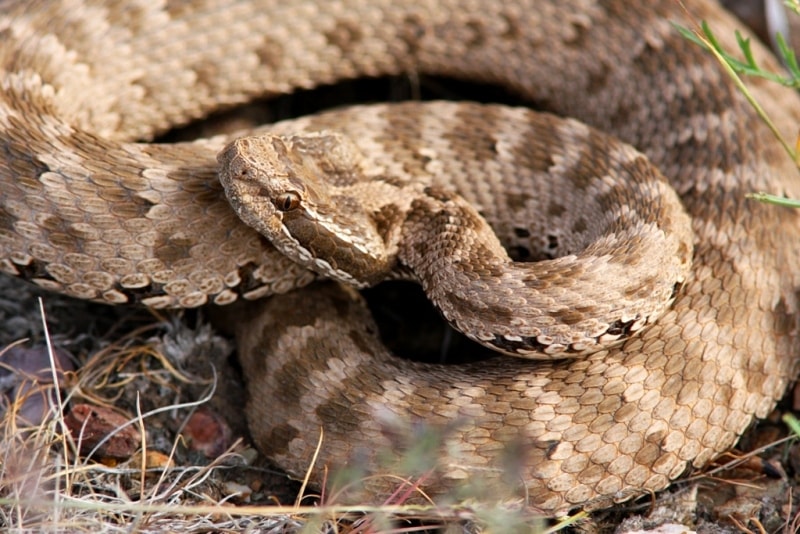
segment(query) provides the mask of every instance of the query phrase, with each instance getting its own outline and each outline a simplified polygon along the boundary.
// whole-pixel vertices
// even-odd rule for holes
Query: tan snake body
[[[579,506],[594,508],[664,487],[691,466],[701,466],[730,446],[754,418],[767,415],[796,373],[800,227],[796,212],[746,201],[745,194],[757,190],[799,197],[796,169],[765,126],[711,58],[680,37],[668,21],[688,22],[678,4],[668,0],[644,2],[541,1],[477,2],[467,0],[300,2],[97,2],[74,0],[67,2],[0,2],[0,265],[4,271],[66,294],[116,303],[137,301],[153,306],[193,306],[283,292],[310,282],[315,276],[277,252],[234,216],[216,180],[216,155],[228,138],[178,145],[135,144],[179,124],[251,98],[353,77],[412,72],[474,79],[506,86],[549,111],[575,117],[644,151],[669,180],[693,221],[694,263],[670,308],[639,336],[582,360],[535,363],[500,358],[462,369],[438,369],[388,358],[373,337],[374,328],[355,299],[329,288],[306,288],[262,303],[267,313],[244,325],[238,339],[251,399],[247,410],[254,438],[263,450],[292,473],[302,475],[311,459],[320,426],[326,431],[319,464],[342,465],[353,455],[373,467],[377,449],[391,444],[384,421],[390,413],[435,424],[458,421],[442,471],[424,486],[439,493],[468,477],[500,479],[504,444],[519,445],[511,493],[493,492],[494,499],[516,497],[550,515]],[[753,91],[784,133],[794,135],[799,109],[793,93],[754,79]],[[730,49],[733,23],[710,2],[686,2],[692,15],[709,21]],[[374,478],[369,489],[385,496],[397,481]],[[479,189],[474,199],[484,210],[498,189]],[[414,134],[397,157],[419,150]],[[371,145],[377,153],[394,149],[376,141]],[[290,355],[305,349],[309,360]],[[371,129],[386,123],[365,121]]]

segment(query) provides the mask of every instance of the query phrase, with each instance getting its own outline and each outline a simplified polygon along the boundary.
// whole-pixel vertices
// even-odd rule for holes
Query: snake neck
[[[428,296],[452,325],[470,338],[496,351],[525,358],[548,359],[581,356],[619,345],[659,317],[670,305],[680,285],[680,280],[667,276],[654,287],[648,277],[645,282],[634,273],[639,264],[619,265],[612,253],[617,245],[598,240],[579,253],[550,260],[528,263],[513,261],[503,248],[492,229],[473,207],[458,195],[437,187],[427,187],[424,196],[414,201],[403,226],[404,239],[398,253],[398,262],[407,267],[422,284]],[[658,248],[673,256],[675,252],[666,244],[654,241],[645,255],[655,257]],[[661,261],[650,258],[645,262],[660,266]],[[619,281],[630,281],[629,285],[619,287]]]

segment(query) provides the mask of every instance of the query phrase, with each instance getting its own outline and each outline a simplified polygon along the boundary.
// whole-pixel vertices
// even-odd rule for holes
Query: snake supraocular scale
[[[691,466],[700,466],[729,447],[754,418],[767,415],[796,373],[800,227],[796,212],[747,201],[746,193],[759,190],[799,197],[796,168],[712,58],[679,36],[670,22],[689,23],[676,1],[620,2],[514,0],[510,2],[350,0],[339,2],[211,1],[200,4],[76,0],[65,3],[5,1],[0,16],[0,266],[7,272],[67,294],[118,303],[139,301],[152,306],[188,306],[282,293],[310,282],[316,275],[282,255],[236,217],[216,179],[216,155],[230,138],[171,145],[139,143],[166,129],[250,98],[354,77],[404,73],[440,75],[500,84],[553,113],[571,116],[634,145],[657,166],[675,190],[691,220],[693,256],[689,272],[677,275],[658,319],[624,315],[597,337],[652,323],[622,343],[574,360],[533,362],[501,357],[473,366],[445,369],[392,359],[374,338],[374,327],[359,302],[337,288],[314,286],[264,301],[260,316],[244,323],[238,337],[250,395],[247,415],[260,448],[293,473],[304,473],[313,454],[319,427],[326,431],[319,464],[342,465],[353,457],[374,466],[375,451],[390,444],[380,419],[391,416],[434,423],[460,422],[449,436],[442,471],[424,486],[435,494],[472,477],[502,479],[503,448],[519,444],[515,482],[496,498],[523,497],[529,506],[554,514],[579,506],[594,508],[665,486]],[[537,195],[507,173],[471,175],[474,164],[459,160],[457,139],[469,139],[477,129],[470,113],[479,114],[494,143],[471,150],[486,161],[520,140],[499,107],[445,111],[447,131],[436,131],[436,112],[412,107],[360,108],[274,127],[286,140],[300,130],[344,130],[368,162],[382,161],[382,175],[425,174],[439,179],[421,191],[461,212],[454,189],[491,221],[495,205],[535,206]],[[793,92],[752,79],[752,91],[784,133],[795,134],[799,109]],[[708,21],[731,50],[734,24],[712,1],[685,2],[693,15]],[[513,221],[498,232],[540,249],[524,222]],[[587,343],[525,334],[543,347],[559,344],[580,353]],[[553,192],[544,210],[557,220],[570,207]],[[380,495],[392,490],[396,480],[375,477],[367,485]],[[387,131],[400,114],[416,117],[407,130]],[[516,344],[515,334],[500,332],[500,338]],[[330,116],[349,121],[333,128]]]

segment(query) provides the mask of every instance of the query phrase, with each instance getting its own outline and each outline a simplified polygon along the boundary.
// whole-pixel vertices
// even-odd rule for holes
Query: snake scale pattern
[[[54,291],[116,304],[136,302],[155,307],[188,307],[282,294],[257,303],[237,334],[250,397],[247,414],[258,447],[294,475],[306,472],[322,427],[325,435],[317,466],[356,463],[377,468],[377,451],[395,443],[386,423],[396,417],[450,426],[440,471],[423,484],[431,494],[443,493],[466,479],[501,480],[510,467],[517,476],[491,492],[493,498],[516,499],[541,512],[555,515],[577,507],[593,509],[663,488],[689,468],[702,466],[728,448],[755,418],[766,416],[797,373],[800,216],[795,211],[761,205],[744,197],[754,190],[800,198],[796,167],[711,57],[679,36],[670,22],[691,23],[678,2],[664,0],[640,2],[577,0],[512,0],[492,3],[471,0],[181,1],[0,1],[0,269]],[[248,100],[357,77],[405,73],[446,76],[501,85],[546,111],[575,118],[638,148],[664,173],[691,219],[693,260],[669,307],[637,336],[579,359],[537,362],[500,356],[477,365],[441,368],[392,358],[375,338],[375,326],[356,295],[334,285],[308,285],[317,275],[280,253],[234,214],[217,179],[217,155],[231,139],[223,136],[180,145],[145,142],[171,128]],[[492,206],[521,205],[534,210],[536,195],[501,173],[469,178],[472,161],[457,161],[459,145],[445,142],[491,129],[495,148],[517,135],[496,109],[434,104],[347,109],[273,128],[283,132],[340,124],[368,160],[405,172],[424,166],[455,172],[458,179],[434,172],[492,221]],[[792,92],[752,79],[751,90],[787,138],[796,132],[800,107]],[[730,50],[735,23],[713,1],[685,1],[691,17],[707,20]],[[397,487],[397,479],[373,476],[366,485],[376,500]],[[415,127],[387,132],[395,114],[414,118]],[[544,207],[558,220],[565,206],[552,201]],[[488,126],[478,128],[464,116],[482,116]],[[439,115],[438,132],[421,131]],[[427,138],[439,143],[435,151],[419,144]],[[555,191],[550,198],[571,199],[567,191]]]

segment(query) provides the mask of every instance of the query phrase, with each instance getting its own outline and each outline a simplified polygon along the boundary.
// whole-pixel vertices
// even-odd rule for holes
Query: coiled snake
[[[541,362],[499,357],[477,365],[441,368],[394,359],[375,339],[375,328],[358,298],[334,286],[312,286],[266,300],[240,329],[239,346],[249,390],[248,418],[258,446],[293,474],[306,471],[321,427],[325,433],[319,464],[342,465],[352,460],[374,468],[379,448],[390,446],[386,418],[454,425],[442,450],[442,468],[423,485],[435,495],[468,478],[502,479],[507,445],[515,446],[515,477],[496,498],[522,497],[529,506],[553,514],[579,506],[594,508],[666,486],[690,466],[701,466],[730,446],[755,417],[765,417],[795,375],[797,359],[798,214],[745,199],[751,190],[800,197],[795,168],[769,131],[711,58],[679,36],[670,21],[689,23],[678,3],[666,0],[644,2],[416,0],[397,4],[389,0],[141,2],[9,1],[0,3],[0,147],[0,265],[5,272],[74,296],[115,303],[138,302],[157,307],[228,303],[301,288],[317,277],[300,263],[372,284],[383,276],[419,275],[447,317],[481,341],[513,353],[550,352],[584,357]],[[418,184],[369,213],[380,241],[394,245],[380,274],[348,275],[337,243],[356,243],[359,234],[329,232],[339,215],[317,209],[319,226],[291,230],[296,262],[286,257],[237,218],[218,183],[216,155],[231,139],[222,137],[174,145],[140,143],[176,125],[249,99],[356,77],[402,73],[433,74],[500,84],[548,111],[573,117],[636,146],[666,175],[691,220],[691,231],[681,225],[682,211],[665,190],[666,204],[647,204],[664,184],[637,153],[576,123],[504,107],[437,103],[353,108],[274,127],[283,159],[302,161],[308,139],[339,139],[360,157],[349,167],[381,179],[386,188]],[[455,263],[462,273],[504,274],[486,259],[502,253],[498,242],[448,246],[471,255],[439,264],[438,243],[458,238],[465,226],[486,234],[477,212],[493,223],[502,244],[537,256],[580,255],[588,238],[613,240],[626,232],[632,267],[667,271],[666,283],[645,275],[612,291],[656,306],[619,310],[600,292],[582,307],[558,308],[532,329],[503,330],[520,308],[519,290],[508,290],[480,311],[457,316],[467,304],[485,302],[446,285]],[[751,88],[784,133],[796,130],[798,107],[794,94],[753,79]],[[619,168],[650,176],[630,197],[597,185]],[[690,12],[727,36],[735,24],[711,2],[686,2]],[[335,143],[311,169],[346,175],[335,163],[344,157]],[[219,157],[232,174],[251,146],[233,145]],[[600,192],[594,205],[574,213],[575,188]],[[269,202],[290,212],[305,200],[281,190]],[[366,486],[378,495],[391,491],[397,480],[374,477]],[[562,171],[560,180],[528,183],[544,171]],[[405,217],[435,200],[432,218]],[[298,231],[329,240],[298,245]],[[444,226],[454,233],[445,239],[425,233]],[[638,211],[623,208],[626,197],[645,203]],[[353,214],[355,206],[337,197],[334,206]],[[415,265],[392,265],[397,251]],[[566,151],[550,157],[537,151],[563,146]],[[597,263],[600,273],[628,260]],[[645,229],[662,241],[640,244]],[[523,219],[536,211],[547,216],[537,223]],[[321,130],[330,132],[293,138],[294,132]],[[310,250],[335,255],[323,260],[308,255]],[[599,145],[610,147],[614,156],[598,156]],[[497,326],[480,330],[485,320],[498,318]],[[585,325],[579,336],[563,326]],[[610,274],[605,279],[617,283],[627,275]],[[488,285],[488,299],[504,289]],[[551,135],[533,143],[530,133]],[[423,238],[407,244],[406,232]],[[662,247],[668,260],[650,254]]]

